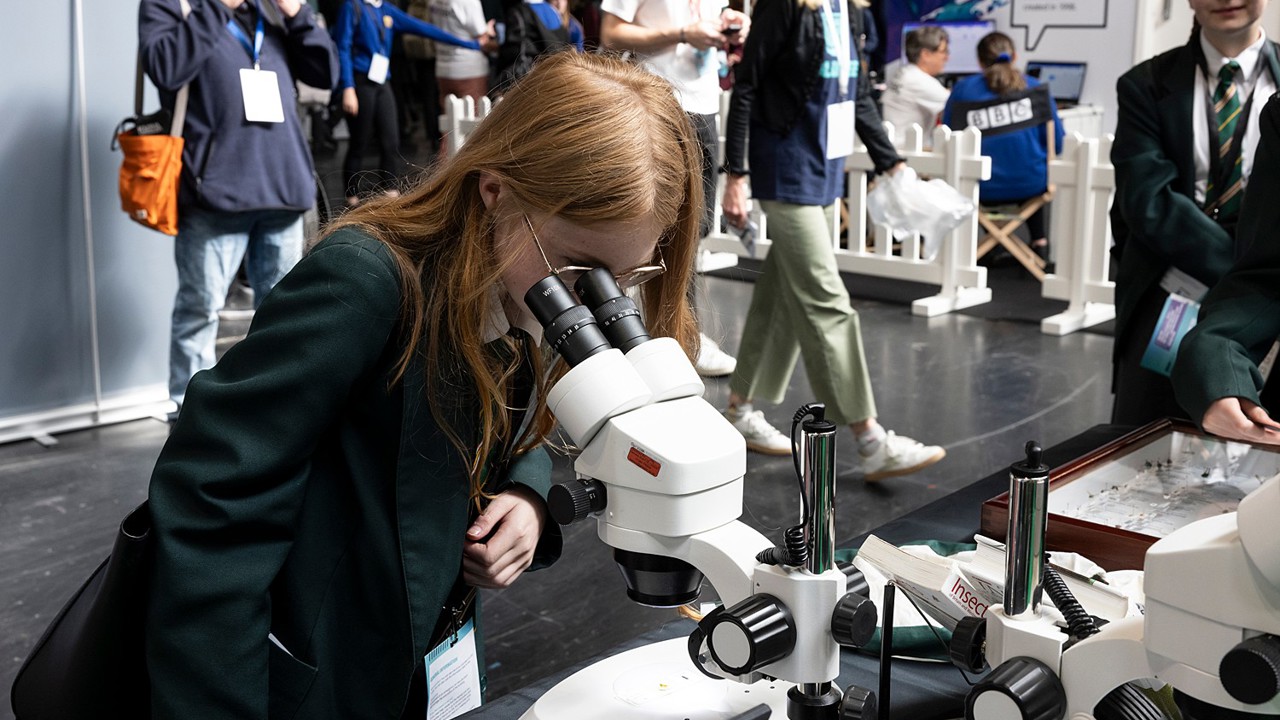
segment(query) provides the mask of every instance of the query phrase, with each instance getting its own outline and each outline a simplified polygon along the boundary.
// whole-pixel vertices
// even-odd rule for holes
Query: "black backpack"
[[[528,73],[537,58],[546,53],[562,49],[570,45],[568,28],[564,25],[555,30],[548,29],[529,5],[523,2],[509,4],[506,11],[506,32],[504,40],[499,49],[498,60],[491,95],[497,97],[504,93],[511,84]]]

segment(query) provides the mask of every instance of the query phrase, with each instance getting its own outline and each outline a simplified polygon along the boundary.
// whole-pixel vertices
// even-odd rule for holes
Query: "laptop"
[[[1086,62],[1063,62],[1029,61],[1026,66],[1026,74],[1049,86],[1049,91],[1056,104],[1061,107],[1070,107],[1079,103],[1084,84],[1086,69]]]

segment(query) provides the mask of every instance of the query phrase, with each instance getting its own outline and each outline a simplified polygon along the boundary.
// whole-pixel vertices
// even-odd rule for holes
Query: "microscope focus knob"
[[[977,673],[982,671],[985,664],[986,619],[972,616],[967,616],[960,619],[952,634],[952,638],[948,647],[950,659],[953,665],[963,670]]]
[[[1260,704],[1272,701],[1280,694],[1280,638],[1268,634],[1247,639],[1238,644],[1223,657],[1218,671],[1224,688],[1235,699],[1246,704]]]
[[[590,514],[604,509],[606,505],[606,492],[603,484],[593,479],[576,479],[552,485],[548,492],[547,503],[549,514],[559,525],[567,525],[586,518]]]
[[[854,592],[848,592],[840,599],[833,610],[831,620],[831,633],[836,642],[845,647],[858,648],[865,646],[871,639],[877,627],[877,610],[873,602],[864,595]]]
[[[874,720],[878,715],[877,697],[871,690],[855,685],[850,685],[845,690],[839,708],[839,720]]]
[[[795,646],[796,634],[794,618],[784,604],[772,595],[758,593],[714,615],[704,619],[707,644],[715,663],[726,671],[738,675],[747,674],[789,655]]]
[[[965,720],[1060,720],[1066,712],[1066,695],[1061,681],[1047,665],[1030,657],[1021,656],[1005,661],[972,688],[966,698]]]

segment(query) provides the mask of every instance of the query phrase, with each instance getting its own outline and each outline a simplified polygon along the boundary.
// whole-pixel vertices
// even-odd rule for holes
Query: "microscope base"
[[[715,680],[697,671],[689,659],[687,638],[676,638],[627,651],[584,668],[558,684],[536,701],[520,720],[558,720],[593,717],[615,720],[642,720],[678,718],[692,720],[726,720],[765,703],[772,709],[774,718],[787,718],[787,693],[792,683],[763,681],[748,686],[728,680]]]

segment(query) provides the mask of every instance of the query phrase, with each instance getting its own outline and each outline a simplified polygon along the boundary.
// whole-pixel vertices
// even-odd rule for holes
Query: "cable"
[[[1074,597],[1066,583],[1052,566],[1046,562],[1044,566],[1044,573],[1043,584],[1045,590],[1053,601],[1055,606],[1063,615],[1068,625],[1071,635],[1079,639],[1084,639],[1100,632],[1095,621],[1084,609]]]

